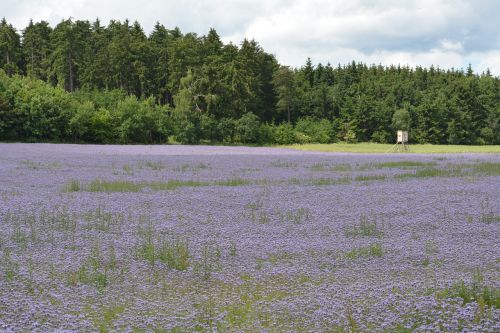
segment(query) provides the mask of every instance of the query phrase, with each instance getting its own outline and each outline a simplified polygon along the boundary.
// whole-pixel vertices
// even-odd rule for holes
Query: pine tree
[[[48,22],[44,21],[38,22],[34,24],[31,19],[28,26],[23,32],[22,44],[26,65],[26,74],[31,77],[34,77],[47,82],[49,76],[51,47],[50,37],[52,30]]]
[[[273,81],[276,92],[278,99],[276,107],[280,111],[286,113],[286,118],[288,123],[291,123],[292,119],[292,114],[294,110],[295,105],[295,101],[296,89],[293,70],[286,66],[281,66],[275,73]]]
[[[8,75],[10,76],[15,74],[21,72],[22,64],[22,52],[21,48],[20,37],[15,28],[10,24],[9,25],[4,17],[0,22],[0,68],[3,68]]]
[[[69,91],[73,92],[80,86],[79,75],[89,51],[90,39],[91,34],[90,23],[87,21],[80,21],[72,22],[71,19],[61,21],[56,27],[51,34],[52,50],[51,61],[52,69],[51,73],[56,83],[60,86]]]

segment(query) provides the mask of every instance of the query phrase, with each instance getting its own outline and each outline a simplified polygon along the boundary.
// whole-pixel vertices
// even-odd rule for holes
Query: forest
[[[0,23],[0,141],[96,143],[171,143],[272,144],[350,142],[394,143],[396,129],[410,129],[410,142],[419,143],[480,145],[500,143],[500,79],[487,71],[477,75],[471,66],[465,69],[448,69],[369,64],[355,62],[337,65],[314,63],[308,58],[300,69],[280,65],[273,54],[268,53],[254,40],[243,40],[240,45],[224,44],[214,28],[202,36],[192,33],[184,33],[178,28],[168,29],[158,22],[148,35],[138,22],[112,20],[105,26],[98,19],[93,21],[67,19],[52,27],[47,21],[31,22],[24,30],[18,31],[4,18]]]

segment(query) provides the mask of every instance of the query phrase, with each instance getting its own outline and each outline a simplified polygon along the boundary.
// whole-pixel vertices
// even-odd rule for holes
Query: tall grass
[[[140,192],[145,188],[149,188],[156,191],[163,190],[173,190],[184,187],[226,186],[228,187],[239,186],[243,186],[253,184],[251,180],[240,178],[230,178],[232,179],[222,180],[212,182],[195,180],[175,180],[147,182],[136,182],[120,180],[116,181],[107,181],[99,179],[96,179],[85,185],[83,185],[77,181],[70,181],[60,190],[63,192],[76,192],[80,191],[97,192],[105,192],[109,193],[114,192]]]
[[[62,189],[62,192],[77,192],[81,190],[81,183],[77,180],[73,180],[75,179],[71,180],[64,185]]]
[[[281,147],[300,150],[309,151],[338,152],[361,153],[390,153],[394,145],[392,144],[364,143],[351,144],[345,143],[335,143],[333,144],[306,144],[302,145],[298,144],[294,145],[283,146]],[[435,154],[454,153],[500,153],[500,145],[471,146],[459,145],[442,145],[420,144],[411,144],[407,153]]]
[[[365,247],[361,247],[355,248],[345,254],[345,257],[352,260],[360,258],[381,257],[384,255],[384,251],[381,243],[376,243]]]
[[[359,222],[347,228],[343,233],[348,237],[380,237],[384,234],[379,228],[377,222],[374,220],[369,220],[366,215],[362,215],[359,220]]]
[[[86,188],[87,191],[92,192],[141,192],[142,188],[141,184],[136,183],[128,181],[104,181],[100,179],[96,179],[90,182]]]
[[[437,165],[437,162],[430,162],[408,161],[396,161],[394,162],[387,162],[374,164],[373,167],[378,169],[385,168],[404,168],[423,167],[432,167]]]

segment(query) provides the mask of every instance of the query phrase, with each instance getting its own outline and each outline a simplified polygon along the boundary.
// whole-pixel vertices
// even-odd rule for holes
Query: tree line
[[[240,45],[224,44],[213,28],[204,36],[166,28],[158,22],[148,36],[138,22],[112,20],[105,27],[99,20],[93,21],[67,19],[52,28],[46,21],[32,22],[20,33],[4,18],[0,23],[0,141],[118,143],[163,143],[167,142],[198,143],[202,142],[258,144],[321,143],[367,141],[385,143],[395,142],[394,131],[403,126],[410,128],[410,141],[420,143],[451,144],[500,144],[500,79],[487,71],[479,75],[469,66],[466,70],[396,66],[369,65],[355,62],[336,66],[319,64],[314,65],[310,59],[299,69],[281,65],[254,40],[244,40]]]

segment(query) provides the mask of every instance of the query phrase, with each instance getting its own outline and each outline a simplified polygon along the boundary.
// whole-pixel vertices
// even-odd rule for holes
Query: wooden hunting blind
[[[408,131],[397,130],[397,143],[400,144],[404,144],[408,143]]]
[[[408,131],[398,130],[397,133],[397,141],[395,145],[390,150],[394,152],[404,151],[408,151],[408,142],[409,140]]]

